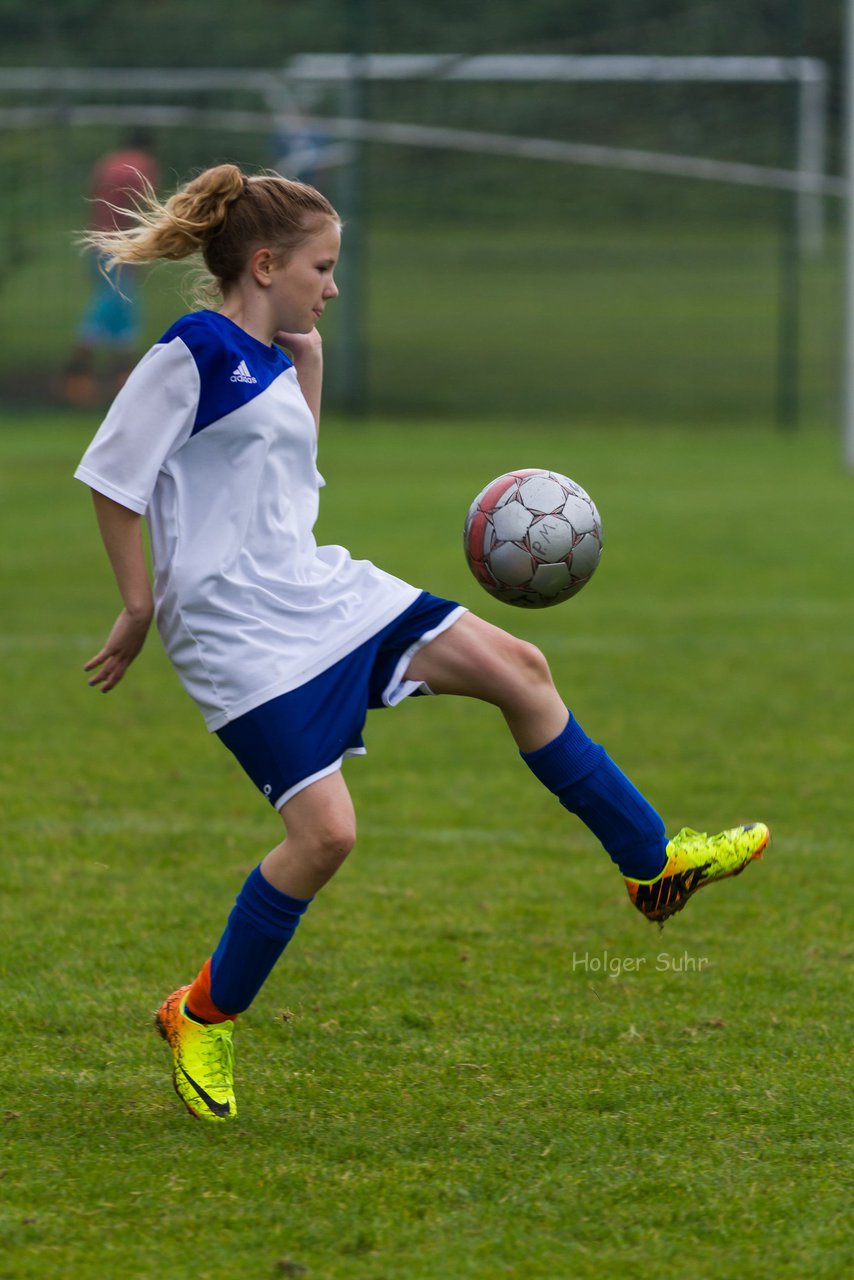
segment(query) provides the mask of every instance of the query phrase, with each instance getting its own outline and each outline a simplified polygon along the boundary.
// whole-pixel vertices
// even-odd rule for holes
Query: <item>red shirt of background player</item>
[[[91,186],[92,210],[91,225],[93,230],[109,231],[128,228],[133,222],[126,216],[116,212],[108,206],[113,205],[123,209],[133,208],[136,196],[142,195],[144,190],[143,177],[153,187],[157,187],[158,175],[156,162],[146,150],[127,148],[105,155],[96,165],[92,174]]]

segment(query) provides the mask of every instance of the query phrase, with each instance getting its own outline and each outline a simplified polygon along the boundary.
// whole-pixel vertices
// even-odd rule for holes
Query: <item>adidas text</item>
[[[250,372],[245,361],[241,361],[238,366],[231,375],[230,382],[235,383],[256,384],[257,380]]]

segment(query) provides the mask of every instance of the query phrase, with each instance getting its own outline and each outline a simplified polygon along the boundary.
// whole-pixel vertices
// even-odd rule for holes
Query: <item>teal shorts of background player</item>
[[[139,326],[139,305],[137,284],[134,268],[125,267],[113,283],[106,278],[100,260],[90,260],[90,269],[92,277],[90,298],[78,328],[77,336],[79,340],[91,345],[125,347],[133,345],[138,338]]]

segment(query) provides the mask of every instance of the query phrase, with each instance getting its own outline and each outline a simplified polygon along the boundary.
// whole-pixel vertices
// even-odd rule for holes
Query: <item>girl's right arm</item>
[[[100,531],[124,605],[102,649],[85,664],[84,670],[97,672],[89,681],[91,686],[101,685],[101,692],[109,692],[121,679],[130,664],[142,649],[153,615],[153,597],[143,545],[140,516],[93,489],[93,498]]]

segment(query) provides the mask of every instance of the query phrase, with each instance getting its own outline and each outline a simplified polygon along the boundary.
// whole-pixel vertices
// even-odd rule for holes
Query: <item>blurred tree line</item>
[[[456,0],[402,4],[397,0],[239,0],[93,0],[0,0],[6,64],[228,66],[277,65],[296,52],[344,51],[357,42],[376,51],[617,53],[743,55],[802,53],[833,63],[838,60],[843,12],[841,0],[649,0],[527,0],[492,0],[462,5]]]

